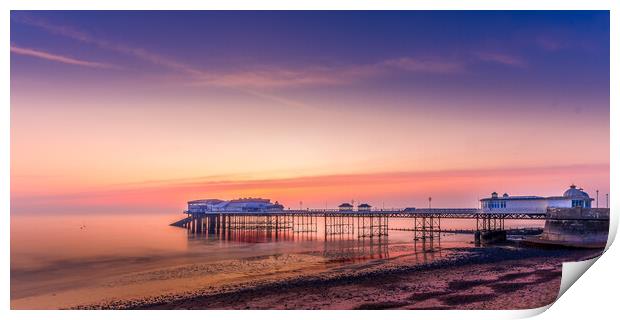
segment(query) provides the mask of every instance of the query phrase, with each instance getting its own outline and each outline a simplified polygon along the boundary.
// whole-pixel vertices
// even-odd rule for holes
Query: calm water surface
[[[126,214],[67,215],[12,215],[11,220],[11,306],[16,309],[66,308],[72,306],[187,292],[207,288],[216,288],[226,285],[325,272],[350,272],[383,264],[400,264],[423,263],[444,257],[449,254],[450,248],[471,246],[472,234],[444,235],[429,248],[414,246],[411,232],[390,231],[387,239],[360,239],[356,236],[324,236],[322,218],[317,222],[317,232],[297,233],[288,230],[280,232],[277,237],[267,235],[262,231],[238,232],[226,240],[214,235],[194,234],[183,228],[168,226],[183,217],[177,214]],[[471,228],[476,225],[473,221],[443,219],[442,228]],[[390,219],[390,228],[412,228],[413,220],[401,219]],[[539,221],[507,222],[507,226],[542,226]]]

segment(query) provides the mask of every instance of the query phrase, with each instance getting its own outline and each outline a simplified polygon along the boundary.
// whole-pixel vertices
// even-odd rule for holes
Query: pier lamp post
[[[609,195],[607,192],[606,197],[606,207],[609,208]]]
[[[429,209],[431,209],[431,207],[432,197],[430,197],[428,198],[429,204]]]
[[[599,208],[599,190],[596,190],[596,208]]]

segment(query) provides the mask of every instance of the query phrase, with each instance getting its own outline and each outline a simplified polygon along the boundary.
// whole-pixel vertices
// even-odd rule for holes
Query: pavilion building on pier
[[[188,202],[188,208],[186,213],[190,214],[197,213],[207,213],[211,212],[215,213],[220,212],[224,213],[227,212],[266,212],[281,211],[285,208],[277,201],[273,204],[270,199],[254,198],[241,198],[227,201],[218,199],[207,199],[193,200]]]
[[[539,210],[543,211],[549,208],[573,208],[577,207],[586,208],[590,208],[593,200],[582,188],[578,188],[574,185],[571,185],[562,196],[552,196],[548,197],[536,196],[509,196],[506,192],[500,197],[497,192],[493,192],[489,198],[480,199],[481,210],[490,212],[497,211],[522,210]]]

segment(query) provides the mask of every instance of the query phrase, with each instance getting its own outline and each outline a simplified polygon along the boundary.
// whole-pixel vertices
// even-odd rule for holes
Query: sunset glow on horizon
[[[475,11],[397,12],[148,12],[12,11],[11,18],[11,213],[132,212],[180,212],[188,199],[209,198],[266,197],[292,207],[322,208],[353,200],[371,203],[377,207],[426,206],[429,195],[436,207],[476,207],[479,199],[494,191],[520,195],[559,195],[573,182],[593,195],[599,189],[602,205],[609,190],[609,12],[479,12]]]

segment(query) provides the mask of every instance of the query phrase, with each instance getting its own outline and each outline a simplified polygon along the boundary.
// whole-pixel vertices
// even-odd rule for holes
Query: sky
[[[377,207],[426,206],[430,195],[434,207],[477,207],[479,199],[494,191],[518,195],[560,195],[573,182],[592,195],[600,189],[602,206],[609,191],[609,89],[609,15],[607,11],[325,11],[309,12],[277,11],[11,11],[11,213],[178,212],[188,200],[202,198],[266,197],[290,207],[332,208],[345,201],[367,202]]]

